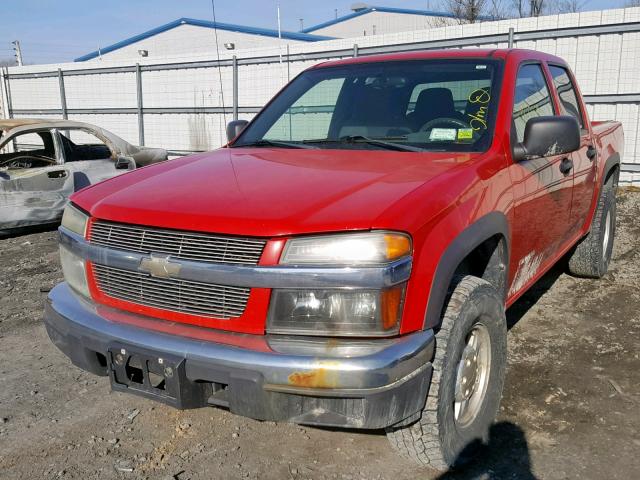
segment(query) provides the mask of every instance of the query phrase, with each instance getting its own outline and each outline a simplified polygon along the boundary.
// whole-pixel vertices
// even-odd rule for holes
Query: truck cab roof
[[[544,61],[550,61],[561,64],[567,63],[562,58],[542,52],[526,49],[475,49],[421,50],[410,52],[370,55],[361,56],[325,62],[311,67],[312,69],[319,68],[324,68],[343,65],[359,64],[392,61],[429,60],[437,59],[466,58],[485,58],[504,59],[511,58],[517,61],[524,59],[528,59]]]

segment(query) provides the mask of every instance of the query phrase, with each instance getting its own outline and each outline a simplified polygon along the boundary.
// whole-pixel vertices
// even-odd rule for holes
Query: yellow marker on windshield
[[[457,138],[459,140],[472,140],[473,134],[473,129],[469,128],[464,128],[466,129],[458,129]]]

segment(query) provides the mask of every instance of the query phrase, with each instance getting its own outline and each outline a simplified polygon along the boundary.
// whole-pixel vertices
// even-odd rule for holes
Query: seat
[[[414,131],[418,131],[423,125],[432,120],[446,117],[464,120],[464,116],[460,112],[456,111],[452,93],[449,89],[440,87],[436,88],[429,88],[421,91],[416,101],[414,111],[407,115],[407,119]]]
[[[402,136],[412,132],[407,124],[402,103],[397,100],[397,96],[392,89],[366,87],[359,90],[352,100],[350,109],[346,118],[337,127],[337,137],[360,135],[370,137]]]

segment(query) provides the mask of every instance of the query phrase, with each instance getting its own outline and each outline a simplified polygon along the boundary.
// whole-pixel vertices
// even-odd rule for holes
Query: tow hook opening
[[[129,381],[134,383],[143,384],[144,382],[144,375],[141,362],[137,357],[130,357],[125,366],[125,372],[127,377]]]

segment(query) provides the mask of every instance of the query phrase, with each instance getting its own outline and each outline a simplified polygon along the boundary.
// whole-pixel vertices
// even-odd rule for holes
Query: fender
[[[606,161],[602,170],[602,177],[601,175],[602,180],[600,186],[604,185],[605,180],[609,174],[615,167],[620,165],[621,161],[620,156],[621,155],[617,152],[611,155]],[[616,184],[617,186],[617,179],[615,179]]]
[[[590,211],[583,226],[583,232],[586,236],[590,230],[597,208],[597,204],[605,181],[607,177],[612,170],[621,164],[620,154],[617,152],[610,155],[604,163],[602,167],[598,172],[598,183],[595,185]],[[614,179],[616,187],[617,186],[618,178]]]
[[[464,229],[451,243],[446,249],[442,255],[435,272],[430,291],[424,321],[424,329],[433,328],[439,325],[450,285],[457,269],[465,258],[476,248],[485,241],[498,234],[502,235],[506,241],[502,262],[505,277],[503,282],[504,286],[503,297],[506,298],[508,283],[508,273],[510,244],[509,225],[505,214],[501,212],[491,212]]]

